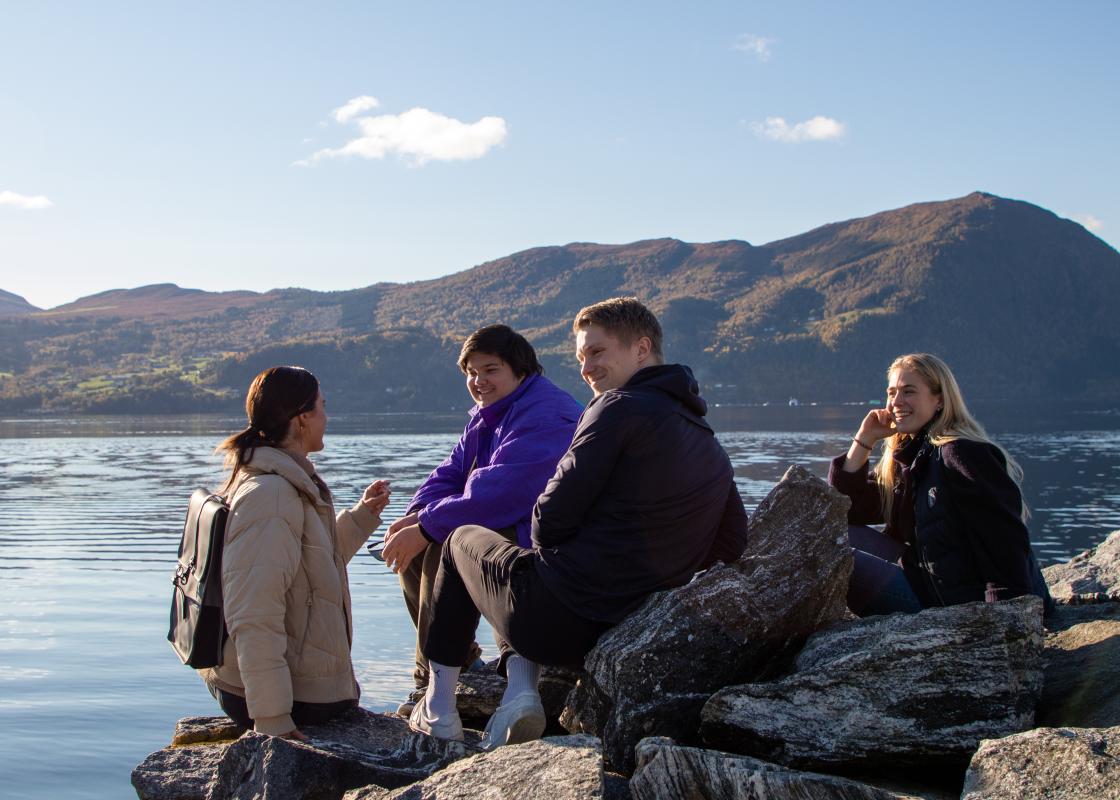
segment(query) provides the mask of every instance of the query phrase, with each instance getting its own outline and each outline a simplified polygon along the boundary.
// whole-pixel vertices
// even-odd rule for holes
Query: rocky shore
[[[1094,549],[1043,571],[1059,608],[1047,618],[1037,597],[926,610],[920,614],[854,618],[843,602],[851,566],[845,523],[848,500],[803,469],[793,466],[751,516],[749,549],[734,564],[718,565],[678,589],[659,593],[601,639],[580,670],[547,669],[540,688],[551,724],[543,740],[482,753],[476,729],[461,743],[447,743],[411,733],[402,718],[358,709],[327,725],[304,728],[312,741],[301,743],[244,732],[222,716],[179,720],[171,745],[150,755],[131,775],[141,800],[441,798],[627,798],[878,799],[1120,798],[1120,547],[1120,530]],[[493,672],[464,673],[457,693],[464,724],[479,729],[499,702],[503,681]]]

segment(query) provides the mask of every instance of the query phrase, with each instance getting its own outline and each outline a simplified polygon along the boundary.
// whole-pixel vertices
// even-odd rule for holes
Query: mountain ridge
[[[901,351],[930,350],[944,355],[972,394],[1009,381],[1041,397],[1098,397],[1120,388],[1116,369],[1092,369],[1095,363],[1120,363],[1120,326],[1108,300],[1120,295],[1120,253],[1075,223],[1028,203],[976,192],[955,200],[920,203],[827,225],[761,246],[738,240],[693,244],[669,238],[606,245],[583,242],[527,249],[444,277],[403,284],[382,282],[351,290],[272,289],[267,292],[208,292],[162,284],[104,292],[54,309],[8,318],[0,358],[0,408],[141,410],[157,396],[178,397],[177,403],[232,407],[263,358],[306,362],[332,389],[332,407],[358,410],[439,408],[462,405],[454,359],[461,339],[481,324],[504,321],[528,335],[560,384],[579,390],[571,352],[570,320],[582,305],[620,294],[636,294],[662,318],[668,358],[692,364],[710,399],[720,402],[757,402],[793,396],[843,400],[877,395],[887,363]],[[52,389],[37,393],[27,382],[37,375]],[[409,363],[423,364],[426,375],[412,374]]]

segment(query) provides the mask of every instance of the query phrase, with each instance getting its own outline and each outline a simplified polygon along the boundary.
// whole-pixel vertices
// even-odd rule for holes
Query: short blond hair
[[[661,327],[655,315],[635,297],[615,297],[582,308],[577,314],[573,323],[573,333],[577,333],[593,324],[598,325],[627,345],[633,342],[636,338],[646,337],[650,340],[652,356],[658,361],[663,360],[662,345],[663,336]]]

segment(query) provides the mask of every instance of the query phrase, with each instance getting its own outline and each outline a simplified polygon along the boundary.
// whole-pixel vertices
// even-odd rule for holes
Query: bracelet
[[[852,437],[852,441],[870,453],[874,448],[865,444],[856,437]]]

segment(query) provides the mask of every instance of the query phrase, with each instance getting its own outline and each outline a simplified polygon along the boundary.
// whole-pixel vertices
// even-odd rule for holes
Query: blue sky
[[[438,277],[531,247],[585,241],[617,243],[667,236],[695,242],[737,238],[761,245],[824,224],[921,201],[958,197],[977,189],[1031,202],[1077,220],[1114,246],[1120,245],[1120,47],[1120,4],[1111,2],[765,3],[322,3],[65,3],[0,1],[0,286],[46,309],[98,291],[163,282],[213,290],[298,286],[323,290]]]

